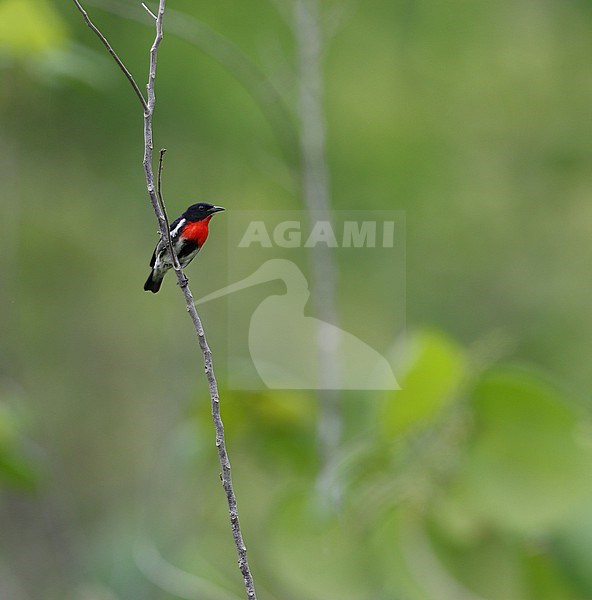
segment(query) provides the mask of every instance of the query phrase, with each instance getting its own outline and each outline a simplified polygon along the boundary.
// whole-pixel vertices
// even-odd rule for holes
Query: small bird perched
[[[209,223],[214,213],[226,210],[222,207],[203,202],[189,206],[185,212],[170,224],[170,234],[173,247],[182,268],[186,267],[198,253],[207,239]],[[161,239],[156,246],[150,262],[151,272],[144,286],[144,290],[155,293],[159,291],[163,279],[167,271],[171,269],[173,265],[166,240]]]

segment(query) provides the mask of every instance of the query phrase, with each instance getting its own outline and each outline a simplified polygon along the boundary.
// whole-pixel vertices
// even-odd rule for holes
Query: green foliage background
[[[344,393],[345,439],[337,471],[344,498],[338,513],[324,507],[315,494],[317,400],[306,393],[231,393],[222,386],[223,408],[245,536],[260,597],[285,600],[390,599],[584,600],[592,597],[592,426],[590,415],[592,180],[592,11],[589,2],[370,0],[363,2],[321,1],[324,29],[331,33],[325,63],[329,158],[335,209],[404,209],[407,215],[408,365],[401,392],[373,396]],[[206,386],[180,294],[169,284],[157,299],[140,291],[156,230],[143,183],[141,115],[128,85],[70,3],[51,0],[0,0],[0,546],[0,597],[12,599],[232,599],[243,597],[217,467]],[[169,147],[166,182],[169,211],[176,214],[194,199],[207,199],[232,208],[300,209],[300,192],[276,134],[253,97],[209,53],[168,33],[161,50],[157,86],[156,145]],[[173,0],[169,3],[229,39],[271,77],[291,111],[294,107],[294,40],[285,18],[291,14],[290,2]],[[139,81],[144,81],[153,33],[145,13],[134,23],[93,7],[88,8]],[[192,285],[224,268],[223,240],[210,240],[206,262],[191,267]],[[342,302],[351,310],[358,300],[354,289]],[[225,342],[211,332],[214,351]],[[368,316],[368,328],[381,327]]]

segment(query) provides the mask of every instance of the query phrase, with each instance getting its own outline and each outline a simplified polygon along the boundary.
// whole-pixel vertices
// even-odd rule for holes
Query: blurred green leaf
[[[409,358],[406,372],[400,381],[402,389],[389,395],[384,404],[381,422],[383,431],[387,436],[392,437],[407,429],[427,424],[438,416],[443,407],[454,399],[454,394],[466,372],[466,358],[462,349],[454,342],[440,333],[428,331],[417,334],[411,338],[404,348]]]
[[[269,527],[269,543],[274,560],[274,568],[285,589],[290,589],[299,600],[335,600],[343,598],[353,598],[376,597],[371,592],[375,586],[382,584],[371,574],[373,567],[371,553],[358,553],[361,541],[354,521],[347,514],[327,516],[326,511],[306,494],[292,494],[277,506]]]
[[[449,574],[452,581],[456,581],[464,588],[472,592],[471,598],[485,598],[489,600],[527,600],[520,562],[520,550],[510,537],[492,532],[472,544],[466,545],[451,544],[450,537],[445,536],[439,539],[435,536],[426,537],[426,542],[430,541],[433,546],[432,550],[443,571]],[[492,578],[492,572],[497,575]]]
[[[37,469],[26,459],[23,456],[0,449],[0,480],[6,484],[15,487],[29,490],[33,490],[37,485],[39,479]]]
[[[527,553],[523,561],[523,565],[529,590],[529,597],[535,600],[555,600],[559,598],[567,600],[584,600],[591,596],[589,588],[585,596],[577,588],[575,579],[570,577],[569,571],[561,568],[561,564],[552,553],[546,551],[532,552]]]
[[[373,551],[377,565],[377,570],[381,573],[383,594],[380,598],[405,598],[409,600],[431,600],[420,578],[414,570],[414,565],[410,558],[411,543],[405,530],[406,511],[397,510],[391,512],[381,520],[380,526],[373,529],[368,546]]]
[[[0,405],[0,482],[12,486],[25,489],[32,489],[38,484],[38,471],[33,463],[21,448],[20,434],[18,421],[12,412],[6,406]]]
[[[455,580],[478,597],[490,600],[554,600],[560,598],[564,600],[583,600],[570,576],[562,567],[550,545],[539,540],[534,542],[499,530],[483,530],[479,536],[469,541],[453,540],[448,532],[432,526],[429,530],[431,535],[423,541],[430,543],[431,550],[439,565]]]
[[[592,456],[590,448],[582,443],[578,431],[578,415],[559,391],[535,375],[523,371],[506,369],[489,373],[479,382],[472,395],[475,423],[474,433],[464,456],[460,475],[453,489],[459,511],[468,510],[482,522],[500,527],[527,533],[559,525],[569,514],[591,498],[592,482],[589,473]]]
[[[61,18],[51,5],[45,0],[0,0],[0,51],[16,57],[25,57],[37,55],[62,45],[66,38],[66,31],[65,26]]]
[[[14,443],[17,437],[17,420],[11,410],[4,403],[0,403],[0,448],[6,447],[10,444]]]
[[[47,50],[40,59],[33,62],[31,66],[38,79],[49,85],[55,85],[70,80],[79,82],[96,89],[106,88],[107,84],[113,81],[118,73],[114,72],[112,61],[97,50],[72,42],[66,46]]]
[[[559,529],[553,537],[553,549],[558,561],[569,576],[570,581],[574,582],[582,591],[586,598],[592,597],[592,571],[590,567],[590,556],[592,556],[592,511],[588,505],[584,510],[573,514],[569,522]]]

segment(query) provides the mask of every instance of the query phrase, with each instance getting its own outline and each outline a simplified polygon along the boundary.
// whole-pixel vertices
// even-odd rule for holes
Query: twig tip
[[[151,15],[154,20],[157,20],[157,17],[151,10],[143,1],[141,4],[144,9]]]

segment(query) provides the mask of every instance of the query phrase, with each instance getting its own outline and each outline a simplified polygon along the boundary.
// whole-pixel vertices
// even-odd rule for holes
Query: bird
[[[170,225],[170,235],[174,251],[182,268],[186,267],[200,251],[207,239],[209,223],[213,215],[217,212],[224,211],[223,207],[204,202],[200,202],[190,206],[176,219]],[[164,276],[173,266],[168,246],[167,241],[161,238],[154,251],[150,262],[151,272],[144,285],[144,290],[157,293],[161,286]]]

